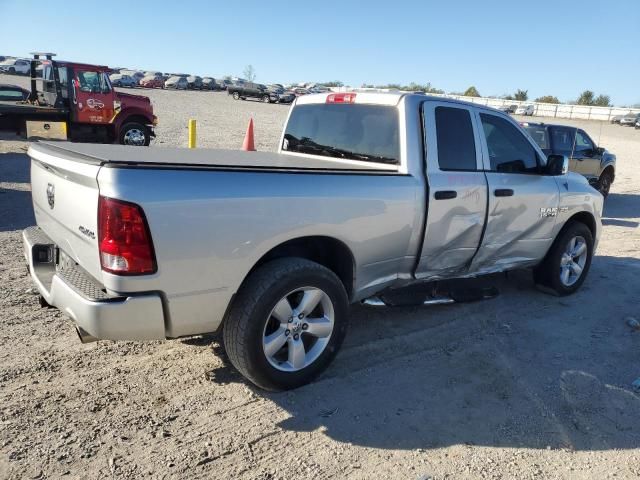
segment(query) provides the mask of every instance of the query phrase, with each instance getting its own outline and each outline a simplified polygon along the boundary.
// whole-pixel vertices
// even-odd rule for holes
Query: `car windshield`
[[[527,132],[540,147],[543,150],[550,149],[549,140],[546,128],[540,126],[530,125],[525,127],[524,127]]]
[[[284,137],[282,148],[284,151],[355,160],[392,164],[398,164],[400,159],[399,146],[399,127],[398,112],[395,107],[379,105],[322,104],[299,105],[292,111]]]

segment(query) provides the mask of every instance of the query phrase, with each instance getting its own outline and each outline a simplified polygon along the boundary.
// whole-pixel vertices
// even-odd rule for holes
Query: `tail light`
[[[335,94],[329,94],[326,99],[326,104],[345,103],[355,103],[356,93],[337,93]]]
[[[100,257],[102,269],[107,272],[119,275],[138,275],[155,273],[157,268],[151,236],[145,216],[141,207],[135,204],[100,196],[98,207],[98,237]]]

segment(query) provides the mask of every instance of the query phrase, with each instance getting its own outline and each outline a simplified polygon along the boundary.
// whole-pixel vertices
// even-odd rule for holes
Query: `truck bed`
[[[36,159],[41,155],[52,155],[90,164],[108,167],[188,168],[201,168],[205,169],[269,171],[277,170],[286,171],[333,171],[376,174],[396,173],[399,166],[326,157],[321,159],[307,156],[266,152],[250,152],[238,150],[170,148],[139,148],[117,145],[85,144],[66,142],[38,142],[30,146],[30,155]]]

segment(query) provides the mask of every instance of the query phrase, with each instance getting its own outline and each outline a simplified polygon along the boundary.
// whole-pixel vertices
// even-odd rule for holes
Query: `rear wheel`
[[[288,258],[275,260],[262,266],[251,275],[240,290],[225,320],[223,332],[224,345],[230,361],[246,378],[259,387],[269,390],[285,390],[299,387],[310,382],[330,364],[341,345],[347,330],[347,296],[343,285],[334,273],[321,265],[302,258]]]
[[[563,296],[572,294],[577,291],[585,280],[591,264],[593,252],[593,237],[590,230],[585,224],[573,221],[568,223],[558,236],[542,263],[534,271],[536,283],[548,288],[558,295]]]
[[[604,171],[601,175],[596,186],[598,190],[605,198],[608,196],[613,179],[612,174],[608,171]]]
[[[148,146],[150,143],[150,131],[145,125],[135,122],[127,123],[121,128],[119,138],[119,143],[123,145],[136,146]]]
[[[232,95],[234,99],[235,100],[239,100],[240,98],[239,92],[234,92]]]
[[[270,103],[270,99],[269,95],[264,95],[262,98],[263,103]]]
[[[15,74],[16,71],[14,67],[10,67],[9,69],[9,73],[11,74]]]

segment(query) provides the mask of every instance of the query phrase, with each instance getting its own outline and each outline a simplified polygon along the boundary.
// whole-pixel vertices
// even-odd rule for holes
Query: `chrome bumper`
[[[24,254],[31,277],[46,302],[64,312],[83,330],[97,339],[114,340],[156,340],[165,338],[164,317],[162,299],[158,293],[146,293],[131,295],[111,295],[94,279],[76,265],[58,265],[60,253],[51,239],[38,227],[29,227],[23,231]]]

